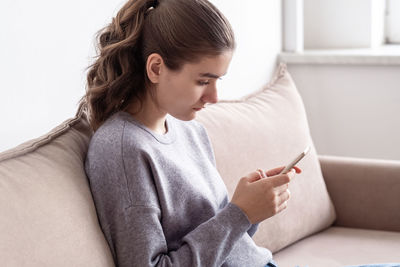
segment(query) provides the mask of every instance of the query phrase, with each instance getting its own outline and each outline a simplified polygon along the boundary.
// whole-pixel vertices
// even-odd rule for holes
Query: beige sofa
[[[400,161],[346,158],[318,155],[312,141],[302,100],[285,66],[281,64],[271,82],[259,91],[236,101],[222,101],[200,112],[197,118],[206,128],[213,145],[218,168],[231,195],[240,177],[258,168],[267,169],[286,164],[307,145],[311,146],[311,151],[299,165],[304,171],[291,182],[290,188],[292,195],[288,208],[281,213],[261,223],[257,232],[253,238],[258,245],[266,247],[273,251],[276,262],[282,267],[306,266],[313,267],[324,267],[385,262],[400,262]],[[13,149],[0,154],[0,266],[12,267],[35,266],[74,266],[97,267],[114,266],[109,249],[98,223],[96,212],[83,166],[91,134],[86,115],[86,106],[82,104],[75,117],[66,121],[44,136],[27,142]]]

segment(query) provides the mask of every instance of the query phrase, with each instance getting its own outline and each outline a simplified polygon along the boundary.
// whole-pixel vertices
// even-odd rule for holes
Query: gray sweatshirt
[[[86,170],[100,225],[111,250],[116,265],[120,267],[147,266],[180,266],[189,267],[200,266],[204,267],[213,266],[265,266],[272,258],[271,252],[256,245],[251,237],[257,229],[257,225],[251,225],[245,213],[238,207],[228,201],[227,189],[216,168],[216,163],[211,144],[204,127],[196,121],[181,121],[167,114],[167,133],[163,135],[155,133],[134,119],[130,114],[121,111],[108,119],[95,133],[91,140],[86,161]]]

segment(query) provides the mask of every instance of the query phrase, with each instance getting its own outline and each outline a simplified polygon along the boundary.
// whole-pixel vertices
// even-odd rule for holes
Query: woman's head
[[[208,58],[217,58],[222,55],[227,55],[235,49],[234,35],[229,23],[216,7],[206,0],[162,0],[158,1],[142,0],[129,0],[121,9],[111,23],[98,33],[98,56],[95,62],[90,67],[87,78],[88,83],[85,98],[89,105],[91,127],[96,130],[106,119],[117,111],[126,109],[131,103],[141,103],[148,93],[152,94],[154,85],[149,78],[146,67],[149,57],[162,60],[163,65],[172,73],[181,71],[186,64],[191,65],[201,62]]]
[[[204,107],[206,103],[216,103],[218,100],[216,83],[218,79],[226,74],[232,57],[232,51],[225,51],[218,55],[210,56],[205,56],[195,62],[187,62],[183,64],[179,71],[175,71],[168,68],[163,62],[161,56],[155,53],[151,54],[148,58],[146,69],[149,79],[155,86],[155,95],[147,95],[145,112],[142,112],[154,118],[163,118],[167,113],[181,120],[190,120],[194,119],[197,111]],[[138,115],[138,107],[134,105],[127,111],[134,115]]]

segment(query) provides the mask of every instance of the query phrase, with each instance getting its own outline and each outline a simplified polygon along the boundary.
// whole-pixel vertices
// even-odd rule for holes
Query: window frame
[[[399,45],[400,43],[400,1],[398,0],[386,0],[386,4],[385,25],[385,42],[386,44],[395,45]],[[398,7],[397,9],[394,7]]]

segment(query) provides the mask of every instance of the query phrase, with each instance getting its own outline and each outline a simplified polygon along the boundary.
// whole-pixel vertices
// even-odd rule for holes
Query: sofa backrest
[[[289,73],[285,64],[280,64],[271,82],[258,91],[239,100],[228,101],[221,101],[217,104],[207,107],[205,111],[200,111],[197,118],[206,128],[211,140],[216,158],[218,169],[227,186],[230,195],[232,195],[239,179],[243,176],[259,168],[266,170],[287,164],[305,149],[307,145],[312,149],[298,165],[303,171],[290,183],[289,187],[291,198],[288,203],[288,208],[279,214],[262,222],[254,238],[258,245],[266,247],[275,252],[305,237],[329,227],[335,219],[335,212],[323,179],[316,151],[313,144],[302,99]]]
[[[27,142],[13,149],[0,154],[0,266],[66,266],[89,266],[110,267],[114,265],[110,251],[99,226],[88,182],[85,175],[83,164],[91,134],[83,106],[81,106],[75,118],[66,121],[44,136]]]
[[[0,257],[2,266],[94,266],[98,267],[114,266],[111,254],[98,222],[95,208],[84,169],[84,161],[89,141],[92,135],[87,119],[85,106],[81,104],[75,118],[66,121],[44,136],[27,142],[13,149],[0,154]],[[328,227],[335,218],[334,210],[323,181],[316,152],[313,146],[302,101],[285,66],[281,65],[271,83],[258,92],[237,101],[222,101],[200,112],[197,120],[204,124],[214,147],[218,169],[231,195],[240,177],[259,168],[267,169],[286,164],[308,144],[313,148],[299,166],[303,168],[303,173],[292,180],[290,188],[292,195],[288,209],[274,217],[263,222],[254,238],[259,245],[276,251],[304,237]]]

